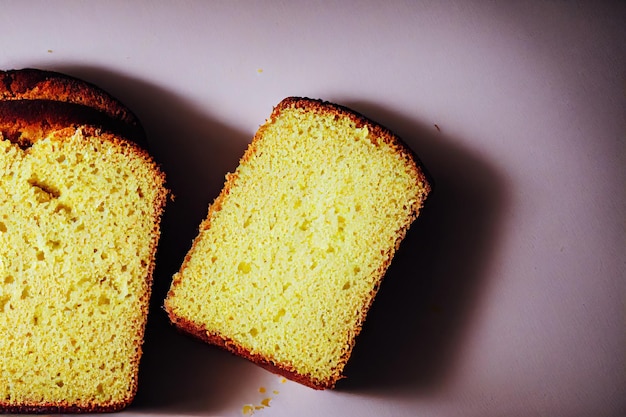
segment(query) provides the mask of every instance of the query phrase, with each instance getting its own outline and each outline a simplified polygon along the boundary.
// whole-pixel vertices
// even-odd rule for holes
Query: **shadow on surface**
[[[417,153],[434,179],[435,187],[422,212],[407,234],[390,267],[345,370],[346,377],[337,386],[340,391],[387,395],[410,395],[437,391],[453,373],[458,356],[467,337],[474,311],[479,304],[486,283],[485,278],[498,237],[497,231],[507,199],[504,180],[490,163],[457,144],[445,134],[445,127],[425,126],[406,116],[389,112],[371,103],[348,101],[347,105],[395,131]]]
[[[246,385],[255,383],[245,376],[252,365],[227,353],[178,333],[170,324],[165,313],[161,308],[173,275],[179,268],[202,219],[206,216],[208,205],[218,194],[224,184],[224,174],[235,169],[241,156],[252,136],[230,128],[211,118],[176,95],[158,86],[99,68],[78,66],[48,68],[75,76],[98,85],[122,101],[137,115],[146,130],[150,151],[161,165],[167,176],[167,185],[176,197],[168,203],[161,223],[161,237],[157,255],[150,311],[140,369],[138,394],[128,410],[146,412],[175,412],[179,414],[196,414],[217,411],[228,406]]]

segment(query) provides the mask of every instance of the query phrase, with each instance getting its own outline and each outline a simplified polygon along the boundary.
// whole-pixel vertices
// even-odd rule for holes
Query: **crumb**
[[[284,382],[285,384],[287,380],[285,379],[287,378],[281,378],[280,383],[284,384]]]
[[[273,394],[277,395],[278,393],[279,395],[279,391],[277,390],[273,390]]]
[[[257,68],[257,73],[261,74],[263,71],[262,67],[261,69],[260,67],[258,70]]]
[[[260,404],[247,404],[242,407],[242,414],[246,416],[250,416],[254,414],[255,410],[261,410],[267,407],[270,407],[270,403],[273,398],[271,397],[266,397],[260,401]],[[258,387],[258,392],[263,394],[267,392],[267,388],[263,386]],[[273,394],[278,394],[278,390],[273,390]]]
[[[47,51],[48,53],[52,53],[54,51],[52,49],[48,49]]]

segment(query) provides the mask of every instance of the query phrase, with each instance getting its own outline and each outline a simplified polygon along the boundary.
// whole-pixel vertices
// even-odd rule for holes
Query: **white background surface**
[[[260,386],[268,387],[272,406],[256,412],[257,416],[626,416],[626,5],[622,2],[526,2],[455,1],[441,2],[203,2],[43,2],[3,1],[0,5],[0,66],[4,69],[30,67],[59,70],[101,85],[131,107],[145,124],[155,157],[162,163],[177,198],[166,213],[155,279],[154,308],[150,317],[137,399],[125,414],[241,415],[243,405],[261,403]],[[202,217],[258,127],[282,98],[293,94],[344,103],[397,132],[418,153],[436,181],[437,190],[397,254],[347,369],[348,378],[334,391],[318,392],[280,379],[252,364],[173,332],[159,306]]]

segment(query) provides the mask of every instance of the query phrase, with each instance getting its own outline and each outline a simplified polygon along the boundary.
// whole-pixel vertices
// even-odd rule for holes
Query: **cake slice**
[[[107,123],[113,116],[105,114],[99,121],[82,117],[100,110],[83,104],[54,99],[50,96],[0,101],[0,335],[0,412],[19,413],[56,413],[114,411],[126,407],[135,396],[150,294],[160,219],[167,196],[164,175],[147,151]]]
[[[235,172],[228,175],[223,190],[213,203],[179,271],[174,277],[164,305],[171,321],[182,330],[251,360],[268,369],[316,389],[332,388],[341,377],[369,308],[398,246],[412,222],[417,216],[431,188],[424,171],[414,154],[389,130],[342,106],[311,99],[290,97],[282,101],[259,129]]]

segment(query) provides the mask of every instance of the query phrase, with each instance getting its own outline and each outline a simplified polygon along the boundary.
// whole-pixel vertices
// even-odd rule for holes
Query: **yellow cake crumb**
[[[156,241],[152,238],[164,188],[156,167],[130,148],[118,146],[110,139],[78,129],[70,128],[57,131],[37,140],[26,150],[0,135],[0,336],[0,402],[13,407],[46,405],[111,406],[128,402],[136,390],[138,365],[150,290],[149,284]]]
[[[389,132],[341,108],[309,99],[288,98],[279,104],[268,121],[260,127],[235,172],[228,175],[223,191],[213,204],[179,272],[175,275],[165,303],[170,319],[202,328],[209,339],[216,335],[236,352],[249,352],[313,387],[329,388],[340,378],[370,304],[395,251],[430,190],[424,175],[408,150]]]

